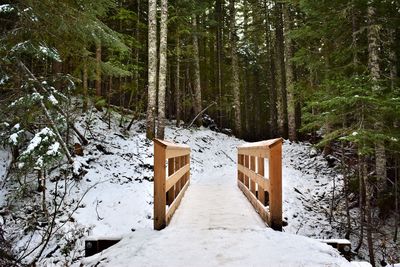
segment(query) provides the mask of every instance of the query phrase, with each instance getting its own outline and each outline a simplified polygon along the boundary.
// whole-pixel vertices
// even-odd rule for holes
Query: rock
[[[317,156],[318,154],[318,152],[316,148],[312,147],[309,152],[309,156],[312,158]]]

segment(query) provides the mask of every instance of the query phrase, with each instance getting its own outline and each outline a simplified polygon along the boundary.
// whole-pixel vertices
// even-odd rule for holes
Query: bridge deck
[[[345,266],[349,263],[338,255],[336,251],[326,245],[319,242],[305,237],[274,231],[266,226],[237,186],[236,181],[236,170],[231,165],[217,169],[213,169],[194,177],[184,197],[169,226],[162,231],[138,230],[131,235],[125,238],[111,249],[107,250],[91,259],[89,258],[87,263],[98,266]]]

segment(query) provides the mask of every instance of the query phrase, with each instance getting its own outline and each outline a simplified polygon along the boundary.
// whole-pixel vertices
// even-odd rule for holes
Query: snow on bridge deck
[[[161,231],[146,229],[137,230],[123,239],[116,245],[105,251],[82,261],[85,266],[231,266],[346,266],[350,265],[337,251],[327,245],[306,237],[274,231],[266,226],[242,193],[238,188],[236,182],[236,169],[231,166],[222,166],[215,161],[209,166],[218,166],[218,169],[211,167],[202,173],[195,174],[185,195],[169,226]]]

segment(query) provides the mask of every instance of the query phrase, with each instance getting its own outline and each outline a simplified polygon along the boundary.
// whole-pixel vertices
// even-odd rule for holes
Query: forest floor
[[[68,264],[102,266],[120,266],[165,265],[184,266],[188,263],[193,266],[240,265],[246,264],[258,266],[344,266],[349,263],[337,254],[336,250],[313,239],[343,238],[344,218],[340,215],[340,199],[332,201],[332,193],[342,189],[341,177],[310,144],[283,142],[283,216],[288,225],[284,227],[283,233],[272,231],[265,226],[236,185],[236,147],[245,141],[201,127],[197,129],[177,128],[170,123],[166,130],[166,139],[191,146],[191,183],[170,225],[162,232],[152,231],[153,195],[152,179],[153,149],[152,143],[145,138],[145,121],[136,122],[128,133],[112,122],[110,129],[101,112],[94,112],[78,119],[78,124],[91,143],[85,148],[84,155],[75,157],[74,169],[80,179],[74,183],[62,185],[52,182],[48,187],[49,200],[57,187],[68,191],[63,211],[57,216],[56,224],[62,226],[44,252],[40,265],[46,266]],[[124,238],[117,245],[95,256],[84,258],[84,240],[90,237],[111,237]],[[20,230],[22,221],[17,215],[7,219],[15,223],[6,230],[11,232],[14,228],[19,239],[17,248],[28,250],[40,241],[41,225],[37,226],[36,235],[32,236]],[[5,206],[12,199],[10,187],[5,186],[0,195],[0,205]],[[20,212],[37,208],[37,204],[33,203]],[[0,155],[6,163],[9,155],[3,151]],[[0,171],[4,172],[5,167],[0,166]]]

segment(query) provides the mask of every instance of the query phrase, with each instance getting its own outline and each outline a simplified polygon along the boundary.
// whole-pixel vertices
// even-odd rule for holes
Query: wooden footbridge
[[[238,152],[237,157],[237,178],[238,186],[253,206],[264,222],[275,230],[282,231],[282,138],[241,145],[237,148]],[[155,139],[154,142],[154,229],[160,230],[166,227],[170,222],[173,215],[180,203],[190,183],[190,147],[185,145],[176,144],[171,142]]]
[[[217,158],[203,154],[211,164],[215,163],[191,181],[190,176],[190,147],[156,139],[154,143],[154,229],[163,231],[155,231],[147,229],[138,229],[122,240],[94,240],[86,242],[87,256],[92,255],[113,244],[114,249],[103,252],[85,262],[90,266],[301,266],[347,266],[348,262],[332,249],[318,241],[304,237],[281,232],[282,228],[282,139],[275,139],[237,146],[237,171],[234,165],[220,165]],[[94,248],[92,252],[87,249]]]

